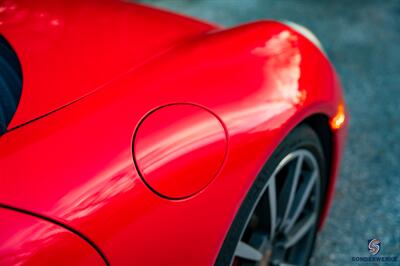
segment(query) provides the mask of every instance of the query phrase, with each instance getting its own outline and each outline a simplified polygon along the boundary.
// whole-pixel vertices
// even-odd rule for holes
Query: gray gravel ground
[[[367,240],[373,238],[382,240],[380,256],[399,256],[399,262],[387,265],[400,265],[400,146],[399,142],[400,134],[400,1],[344,0],[340,1],[308,0],[297,1],[293,0],[230,0],[193,0],[189,1],[167,0],[147,0],[142,1],[174,10],[228,26],[264,18],[290,20],[304,25],[310,29],[318,36],[341,77],[351,117],[349,137],[334,201],[327,224],[318,239],[313,265],[354,265],[350,258],[354,256],[368,256]]]

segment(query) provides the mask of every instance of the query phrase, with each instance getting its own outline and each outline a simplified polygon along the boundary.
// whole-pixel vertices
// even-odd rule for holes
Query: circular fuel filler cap
[[[192,104],[185,104],[181,103],[160,107],[152,111],[143,118],[135,132],[133,144],[133,151],[135,164],[143,180],[151,190],[161,196],[172,199],[181,199],[194,195],[206,187],[218,173],[224,162],[227,146],[226,130],[218,117],[205,108]]]

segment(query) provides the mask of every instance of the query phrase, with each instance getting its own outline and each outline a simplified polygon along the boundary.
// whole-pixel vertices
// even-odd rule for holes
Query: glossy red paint
[[[228,143],[226,130],[220,120],[211,112],[203,107],[191,104],[171,104],[152,111],[141,121],[134,137],[133,151],[136,165],[141,176],[149,187],[162,196],[174,199],[180,199],[192,196],[206,187],[219,172],[224,162]]]
[[[213,26],[166,12],[120,1],[54,1],[50,0],[30,1],[6,0],[1,2],[0,23],[0,31],[11,43],[22,61],[24,87],[18,110],[9,125],[9,129],[41,116],[68,104],[92,92],[147,61],[156,55],[165,51],[182,41],[213,29]]]
[[[313,114],[323,114],[330,118],[336,114],[338,104],[343,101],[341,89],[332,66],[324,55],[307,39],[281,23],[269,21],[261,21],[230,29],[208,32],[211,26],[195,24],[186,34],[175,28],[170,30],[183,39],[161,55],[158,49],[148,50],[148,56],[152,53],[153,59],[135,67],[119,75],[118,71],[108,73],[105,69],[96,78],[110,79],[88,96],[42,118],[11,131],[0,137],[0,203],[37,213],[79,231],[98,246],[112,265],[125,265],[130,262],[140,265],[209,265],[213,264],[235,214],[254,179],[279,143],[294,127]],[[217,176],[199,193],[181,200],[168,200],[152,192],[142,180],[134,164],[132,150],[134,133],[143,117],[152,110],[173,103],[193,103],[212,111],[223,121],[229,138],[225,161]],[[62,64],[72,56],[68,51],[60,53],[50,69],[46,61],[30,61],[28,54],[30,43],[22,41],[22,30],[26,25],[21,30],[1,28],[20,54],[26,80],[33,79],[28,70],[34,62],[35,74],[45,69],[67,83],[52,80],[52,86],[59,89],[50,93],[58,102],[51,107],[43,100],[24,92],[20,107],[32,97],[36,107],[26,107],[14,121],[15,125],[70,101],[90,86],[80,86],[82,75],[69,77],[66,72],[72,66]],[[83,65],[93,79],[99,62],[94,55],[104,53],[103,44],[110,44],[106,38],[67,31],[66,41],[82,43],[93,39],[89,59]],[[332,132],[334,137],[333,164],[328,199],[332,196],[334,183],[347,126]],[[140,38],[144,48],[157,39],[144,40],[154,33],[150,25],[159,20],[157,11],[144,11],[143,34]],[[122,57],[106,59],[126,62],[123,55],[133,54],[137,45],[120,44],[118,54]],[[181,138],[178,131],[163,130],[160,124],[160,139]],[[177,25],[184,18],[168,15],[160,24]],[[177,196],[188,189],[184,182],[181,187],[169,186]],[[49,42],[53,37],[50,30],[43,32],[42,39]],[[203,172],[204,165],[194,163],[191,171]],[[154,123],[145,133],[150,136],[157,128]],[[45,3],[50,6],[60,6],[59,10],[64,9],[63,4]],[[185,149],[188,143],[183,140],[177,143]],[[97,7],[91,4],[90,12],[98,12]],[[64,94],[71,89],[75,97]],[[47,51],[42,51],[37,55],[47,56]],[[23,91],[31,83],[25,81]],[[163,34],[156,36],[163,43]],[[42,89],[32,87],[31,93]],[[74,85],[83,89],[75,92]],[[136,43],[139,39],[125,39]],[[37,47],[47,42],[37,42]],[[42,110],[37,103],[47,107]],[[69,27],[66,21],[61,27]]]
[[[0,265],[4,266],[27,265],[58,265],[62,266],[71,265],[106,265],[100,255],[82,239],[64,228],[30,215],[24,214],[8,209],[0,208]]]

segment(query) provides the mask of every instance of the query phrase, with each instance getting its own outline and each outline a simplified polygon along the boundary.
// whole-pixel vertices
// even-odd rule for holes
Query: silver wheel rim
[[[318,218],[320,191],[320,172],[316,158],[311,152],[305,149],[299,149],[288,154],[281,160],[263,188],[252,209],[241,234],[239,243],[237,244],[232,262],[236,265],[282,265],[280,266],[302,264],[300,256],[304,251],[301,246],[303,241],[310,241],[310,237],[313,237]]]

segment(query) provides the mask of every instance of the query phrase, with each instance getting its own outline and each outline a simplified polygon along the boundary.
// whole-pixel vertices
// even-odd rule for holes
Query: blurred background
[[[143,2],[183,13],[223,25],[228,27],[260,19],[267,19],[289,20],[304,25],[313,31],[321,41],[341,78],[351,118],[348,142],[343,161],[335,198],[328,220],[317,242],[312,265],[350,265],[352,256],[368,256],[367,239],[378,238],[381,242],[380,256],[393,256],[400,255],[400,68],[400,0],[339,0],[335,1],[321,0],[183,0],[144,0]]]

